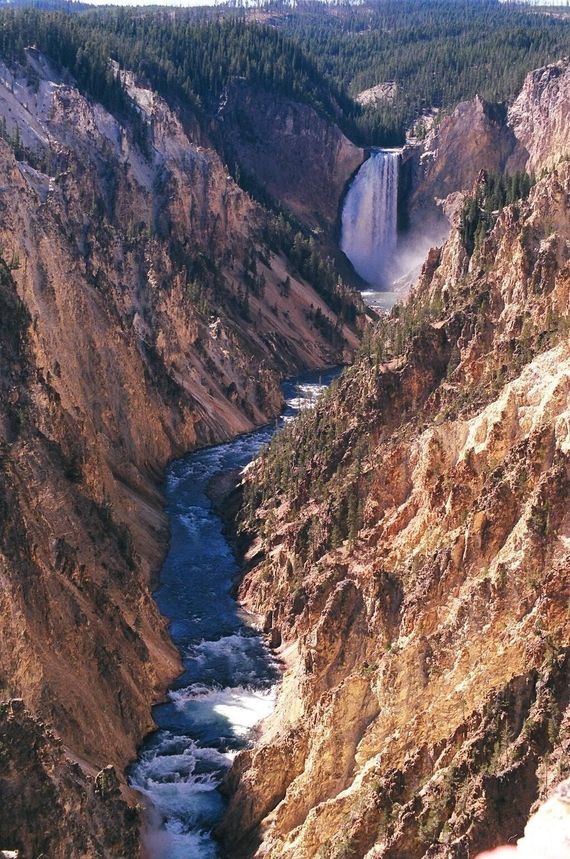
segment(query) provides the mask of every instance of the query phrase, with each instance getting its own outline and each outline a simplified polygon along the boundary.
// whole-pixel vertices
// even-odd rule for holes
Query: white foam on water
[[[158,743],[142,753],[134,770],[133,781],[139,789],[145,789],[163,780],[172,783],[184,783],[193,778],[198,763],[205,762],[214,766],[222,767],[226,766],[226,757],[215,749],[199,747],[193,740],[186,736],[175,736],[167,732],[162,732]],[[197,783],[206,785],[207,781],[201,775],[197,777]],[[198,786],[198,791],[206,788]]]
[[[269,716],[273,709],[276,696],[276,686],[266,690],[259,690],[243,687],[212,689],[199,684],[194,684],[186,689],[170,691],[169,695],[175,706],[181,711],[191,708],[192,721],[196,724],[211,724],[214,714],[227,723],[231,733],[236,738],[245,738],[258,723]]]
[[[327,386],[323,384],[315,383],[302,383],[297,386],[296,395],[287,399],[287,405],[296,412],[300,412],[308,408],[313,408],[316,404],[320,395]],[[288,422],[298,415],[293,415],[285,416],[285,422]]]
[[[162,829],[152,827],[147,830],[144,837],[145,846],[151,859],[202,859],[218,859],[218,850],[210,835],[206,832],[184,832],[178,833],[167,828]]]
[[[276,681],[277,669],[275,661],[258,635],[247,635],[239,631],[215,640],[204,640],[190,647],[187,656],[198,665],[206,676],[210,672],[216,672],[219,677],[221,671],[235,682],[236,686],[254,686],[262,688]]]
[[[362,297],[366,304],[374,309],[389,311],[398,299],[398,297],[394,291],[363,290],[361,293]]]
[[[254,726],[270,715],[274,708],[275,698],[275,692],[274,687],[266,692],[260,692],[246,691],[238,694],[234,689],[231,695],[227,696],[214,706],[214,711],[228,718],[237,736],[246,737]]]
[[[228,756],[222,754],[215,749],[198,747],[189,737],[173,735],[165,731],[160,734],[158,743],[142,753],[131,775],[131,783],[149,802],[147,817],[147,826],[144,836],[145,846],[151,859],[168,859],[198,857],[205,859],[217,856],[217,849],[208,830],[219,815],[222,801],[216,790],[223,774],[231,762]]]
[[[187,780],[181,779],[177,781],[148,781],[146,788],[136,788],[151,800],[155,809],[170,819],[183,819],[187,826],[193,826],[199,823],[204,815],[215,811],[219,804],[219,799],[216,794],[213,804],[209,796],[218,787],[220,779],[211,775],[200,778],[196,777]]]
[[[257,639],[253,636],[243,636],[240,631],[216,640],[203,639],[200,643],[193,645],[190,651],[191,657],[199,661],[204,662],[212,658],[222,657],[227,658],[234,666],[239,667],[239,664],[248,648]]]
[[[197,763],[206,762],[214,766],[221,767],[226,766],[227,756],[212,748],[199,748],[189,737],[177,738],[179,747],[186,747],[179,753],[169,751],[168,742],[162,742],[155,748],[144,753],[136,767],[136,773],[137,787],[146,788],[151,784],[155,784],[162,780],[167,780],[173,783],[181,783],[193,777]]]
[[[277,665],[261,638],[237,631],[216,639],[202,640],[188,646],[184,656],[188,669],[201,681],[168,693],[177,714],[178,734],[168,730],[160,730],[140,752],[137,763],[131,770],[130,782],[148,801],[145,847],[151,859],[215,859],[220,854],[210,832],[223,811],[223,800],[217,788],[239,749],[246,745],[253,729],[273,711],[276,694]],[[209,479],[224,469],[245,466],[271,438],[275,426],[270,426],[222,445],[198,451],[188,458],[175,463],[166,476],[173,521],[196,551],[194,560],[184,560],[184,568],[193,565],[191,575],[201,575],[201,564],[205,570],[225,567],[232,551],[227,543],[211,537],[213,512],[205,494]],[[288,408],[297,412],[314,404],[326,384],[303,381],[286,389],[294,394],[286,400]],[[243,610],[236,608],[237,617],[248,628],[253,621]],[[172,620],[184,630],[194,619],[189,611],[188,618]],[[212,599],[216,599],[219,586],[217,582],[212,588]]]

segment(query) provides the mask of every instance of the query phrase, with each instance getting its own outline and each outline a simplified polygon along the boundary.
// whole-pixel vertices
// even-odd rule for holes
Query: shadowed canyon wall
[[[319,228],[332,235],[335,225],[339,205],[347,180],[364,160],[364,152],[348,140],[337,127],[321,117],[314,108],[282,98],[276,99],[275,94],[258,90],[240,79],[230,84],[223,96],[218,114],[221,135],[231,155],[245,172],[250,176],[274,199],[289,209],[302,222],[313,228]]]
[[[150,706],[178,670],[178,658],[149,593],[167,538],[159,483],[166,461],[198,445],[222,440],[272,419],[281,406],[279,379],[300,369],[334,364],[349,358],[358,341],[357,310],[349,293],[309,284],[299,270],[301,258],[311,265],[311,249],[302,240],[293,264],[273,218],[234,183],[221,159],[188,116],[182,121],[155,93],[126,76],[127,89],[146,132],[140,141],[133,128],[90,101],[40,53],[30,49],[27,68],[0,68],[0,112],[5,140],[0,141],[0,299],[2,303],[0,459],[1,576],[0,683],[5,698],[15,697],[25,702],[1,713],[0,788],[12,797],[11,814],[2,817],[0,848],[20,848],[24,857],[45,853],[51,857],[78,856],[138,856],[137,818],[122,808],[112,773],[93,783],[96,772],[111,762],[120,773],[151,726]],[[41,827],[42,812],[26,823],[34,785],[50,808],[59,825]],[[120,838],[115,833],[121,819],[125,828]],[[80,820],[84,837],[76,840]]]

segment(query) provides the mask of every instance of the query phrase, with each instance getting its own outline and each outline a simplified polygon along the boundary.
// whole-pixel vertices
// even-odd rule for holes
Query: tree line
[[[353,111],[353,119],[362,139],[383,143],[402,143],[406,129],[426,110],[432,107],[448,108],[477,94],[492,102],[509,102],[516,96],[528,71],[570,54],[570,19],[548,16],[522,6],[490,0],[373,0],[360,6],[342,5],[328,10],[318,3],[302,3],[298,14],[283,16],[280,26],[312,56],[323,76],[352,95],[383,82],[394,81],[396,86],[393,98],[368,109]]]
[[[302,2],[295,8],[278,0],[257,9],[222,8],[191,10],[109,8],[86,12],[81,4],[67,6],[76,13],[25,8],[0,10],[0,51],[5,59],[23,59],[24,48],[33,44],[69,71],[84,90],[114,112],[127,113],[132,109],[121,82],[109,64],[109,57],[140,76],[169,100],[190,105],[199,115],[213,114],[226,84],[235,76],[307,103],[336,122],[360,145],[401,144],[406,130],[430,107],[447,108],[478,93],[491,102],[507,102],[517,94],[527,71],[570,53],[570,20],[491,0],[369,0],[361,5]],[[353,98],[362,90],[389,80],[396,84],[390,98],[369,107],[360,106]]]

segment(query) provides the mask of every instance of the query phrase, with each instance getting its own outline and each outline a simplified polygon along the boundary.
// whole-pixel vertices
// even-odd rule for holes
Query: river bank
[[[271,438],[278,427],[309,405],[339,371],[332,370],[321,373],[309,373],[283,384],[286,406],[279,421],[221,445],[197,451],[170,465],[166,480],[167,507],[171,530],[170,548],[162,570],[155,598],[160,611],[169,621],[170,633],[181,655],[184,671],[169,690],[167,701],[154,708],[153,717],[159,729],[148,737],[129,773],[131,785],[142,794],[148,807],[145,845],[151,859],[213,859],[220,854],[211,831],[222,816],[225,802],[218,788],[236,753],[248,744],[254,727],[272,711],[280,674],[278,665],[255,626],[255,619],[239,607],[233,596],[233,585],[240,569],[211,496],[227,488],[227,475],[239,473]]]

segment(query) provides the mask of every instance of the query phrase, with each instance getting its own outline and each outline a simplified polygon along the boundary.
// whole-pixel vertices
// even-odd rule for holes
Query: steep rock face
[[[15,699],[0,705],[0,788],[2,799],[0,806],[1,848],[19,851],[20,856],[46,856],[62,859],[72,856],[83,859],[113,855],[135,856],[138,849],[138,810],[127,805],[121,798],[118,778],[113,768],[108,767],[98,773],[90,773],[66,755],[60,738],[41,722],[31,716],[21,700]],[[90,827],[85,826],[85,820],[90,820]]]
[[[569,711],[569,640],[570,348],[567,335],[570,323],[570,168],[565,161],[533,189],[529,201],[505,208],[480,247],[470,256],[456,227],[443,248],[431,252],[406,308],[381,326],[358,360],[321,404],[279,438],[248,476],[243,527],[251,537],[250,566],[240,590],[244,603],[263,616],[288,665],[275,712],[256,747],[239,756],[227,782],[232,799],[221,833],[226,840],[241,839],[231,855],[309,859],[466,857],[521,835],[532,804],[568,773]]]
[[[312,227],[321,227],[331,231],[336,222],[340,200],[348,179],[364,160],[364,152],[347,139],[338,128],[322,117],[311,107],[252,87],[244,81],[234,81],[223,96],[218,114],[224,139],[237,163],[262,186],[269,195],[289,209],[303,222]]]
[[[357,94],[355,100],[360,104],[364,106],[377,106],[385,102],[391,102],[396,98],[399,88],[396,81],[385,81],[362,91]]]
[[[167,538],[158,483],[165,462],[197,445],[221,440],[270,419],[281,406],[278,378],[302,368],[329,365],[349,356],[359,336],[334,313],[354,309],[348,294],[316,292],[290,264],[269,215],[235,185],[216,151],[194,143],[191,121],[183,123],[156,94],[125,78],[141,121],[138,128],[120,122],[99,105],[90,102],[42,56],[29,51],[30,70],[0,69],[0,112],[8,142],[0,141],[0,298],[4,310],[0,346],[3,355],[0,486],[2,533],[0,548],[1,590],[0,681],[5,695],[21,697],[32,714],[51,723],[75,757],[97,769],[111,762],[121,771],[150,725],[150,705],[178,669],[178,661],[149,592]],[[104,856],[132,854],[118,844],[104,848]],[[52,842],[49,855],[65,855],[65,833],[59,846]]]
[[[501,170],[516,145],[516,140],[512,131],[506,124],[505,112],[487,103],[477,96],[473,101],[461,102],[450,115],[444,117],[441,122],[433,126],[426,140],[421,147],[413,147],[404,157],[408,155],[412,158],[413,190],[409,210],[421,219],[421,209],[432,206],[435,199],[443,200],[451,193],[472,187],[481,169]]]
[[[481,170],[514,172],[523,169],[533,173],[555,165],[570,149],[570,62],[562,60],[531,72],[526,78],[520,94],[508,110],[486,103],[479,97],[459,105],[453,112],[431,127],[425,141],[405,148],[404,155],[411,185],[409,207],[412,214],[412,224],[420,223],[426,211],[434,208],[434,202],[443,200],[451,193],[471,188]]]
[[[522,91],[509,110],[508,122],[517,139],[519,152],[515,154],[511,168],[518,162],[529,170],[535,171],[551,166],[559,160],[561,153],[567,153],[570,149],[570,61],[565,59],[532,72],[527,76]]]

